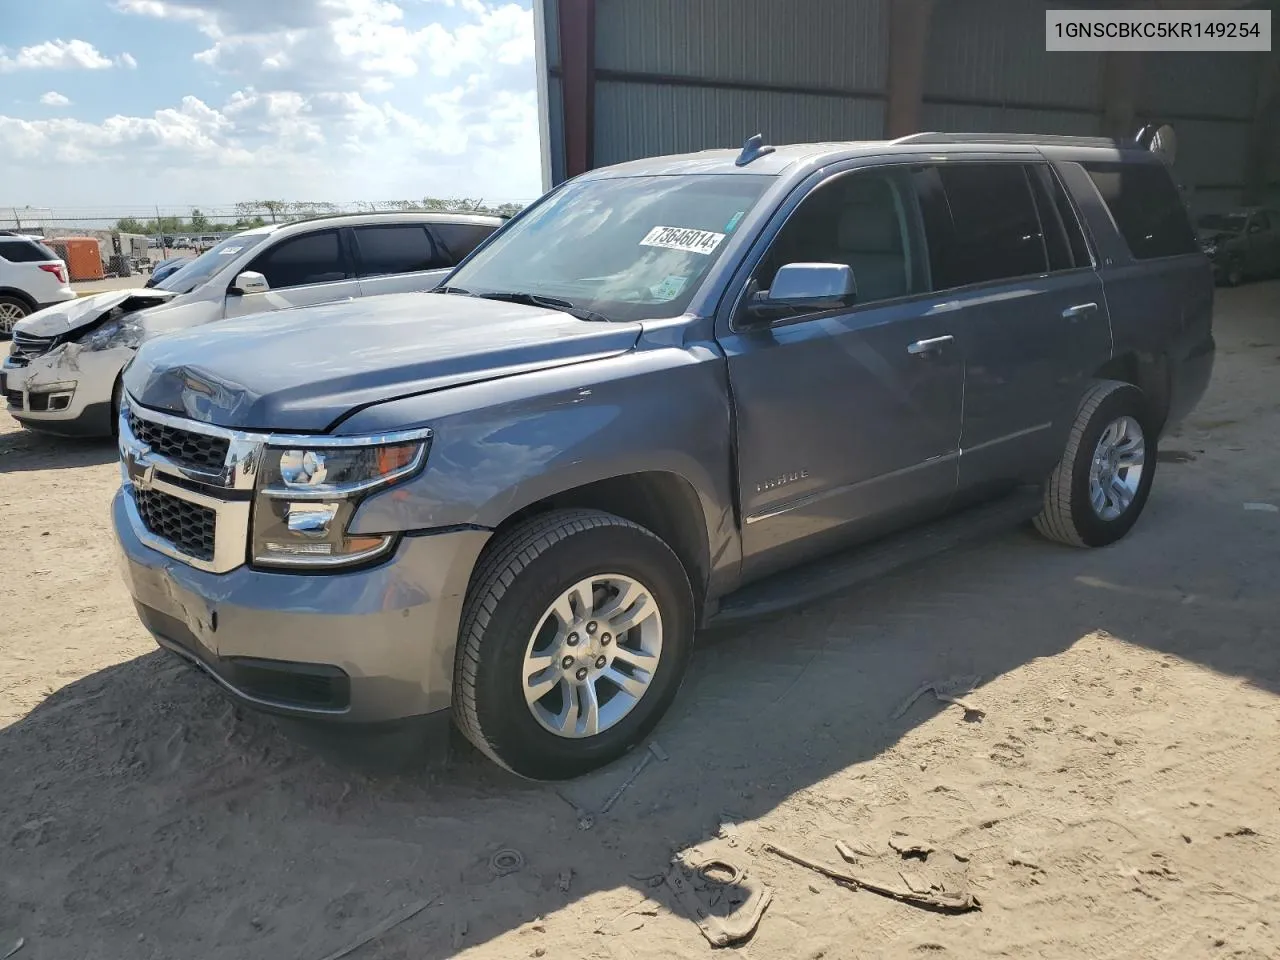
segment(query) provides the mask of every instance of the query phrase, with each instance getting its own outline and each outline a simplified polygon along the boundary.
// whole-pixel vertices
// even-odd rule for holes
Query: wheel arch
[[[28,294],[24,291],[18,288],[6,287],[0,286],[0,296],[8,296],[19,300],[26,304],[33,312],[38,308],[37,302]]]
[[[1091,376],[1093,380],[1115,380],[1131,384],[1139,388],[1147,399],[1152,419],[1152,427],[1157,434],[1162,431],[1169,414],[1172,390],[1171,366],[1167,355],[1134,350],[1118,354],[1096,369]]]
[[[647,470],[597,479],[558,490],[512,511],[496,524],[489,545],[499,541],[501,533],[534,516],[556,510],[574,508],[597,510],[623,518],[648,529],[668,545],[680,561],[689,579],[699,618],[705,601],[711,570],[710,546],[706,513],[694,484],[681,474],[668,470]]]

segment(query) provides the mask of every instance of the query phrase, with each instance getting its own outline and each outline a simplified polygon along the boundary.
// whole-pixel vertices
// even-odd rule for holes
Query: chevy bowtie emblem
[[[137,459],[132,453],[126,456],[126,470],[130,481],[137,490],[148,490],[152,487],[155,471],[154,464]]]

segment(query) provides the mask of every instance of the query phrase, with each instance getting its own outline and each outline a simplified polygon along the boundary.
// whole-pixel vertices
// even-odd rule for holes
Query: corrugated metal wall
[[[889,0],[596,0],[594,164],[605,165],[648,155],[735,146],[759,130],[772,142],[881,138],[885,127]],[[1046,53],[1043,40],[1045,0],[936,0],[930,25],[921,123],[922,129],[1092,135],[1103,132],[1103,55],[1092,53]],[[1145,54],[1142,86],[1136,96],[1139,119],[1169,119],[1179,131],[1178,177],[1192,188],[1196,204],[1216,207],[1237,202],[1244,178],[1258,61],[1239,54]],[[557,0],[542,0],[547,27],[553,178],[558,183],[564,171],[558,80]]]
[[[597,0],[596,68],[718,80],[736,80],[779,85],[882,91],[887,69],[887,19],[883,0],[620,0]],[[855,37],[860,39],[855,47],[848,40]]]

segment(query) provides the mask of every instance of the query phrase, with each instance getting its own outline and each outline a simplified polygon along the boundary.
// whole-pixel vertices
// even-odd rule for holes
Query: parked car
[[[9,339],[18,321],[48,306],[75,299],[76,295],[70,286],[67,265],[39,239],[5,231],[0,231],[0,339]]]
[[[449,269],[505,222],[495,216],[426,214],[377,214],[331,217],[247,230],[219,243],[148,288],[100,293],[66,306],[38,312],[15,325],[13,347],[2,368],[9,413],[23,425],[46,432],[82,436],[110,436],[116,425],[120,372],[143,341],[157,335],[214,321],[294,307],[396,292],[425,290],[435,285]]]
[[[145,343],[125,372],[120,437],[123,483],[111,506],[128,584],[145,627],[247,706],[348,724],[447,714],[487,756],[523,776],[573,777],[616,758],[646,737],[676,696],[698,628],[784,608],[977,533],[1028,519],[1050,540],[1096,548],[1123,538],[1140,516],[1152,485],[1159,433],[1198,403],[1213,367],[1212,275],[1165,162],[1148,151],[1099,140],[923,134],[888,142],[763,147],[643,160],[587,173],[553,190],[481,246],[432,294],[334,303],[186,331]]]
[[[1264,209],[1250,208],[1227,212],[1201,215],[1197,221],[1197,231],[1202,248],[1213,264],[1217,281],[1235,287],[1249,278],[1280,274],[1280,212]]]
[[[154,287],[161,281],[170,276],[194,258],[184,255],[166,259],[159,262],[152,268],[150,275],[144,286],[148,288]]]

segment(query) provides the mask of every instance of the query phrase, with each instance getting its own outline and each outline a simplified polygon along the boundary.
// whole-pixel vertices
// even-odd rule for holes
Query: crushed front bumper
[[[253,707],[287,715],[359,723],[376,723],[419,716],[446,709],[450,705],[456,640],[464,597],[472,569],[490,533],[481,529],[406,536],[390,559],[374,567],[346,573],[276,573],[241,566],[223,575],[199,570],[152,549],[137,536],[142,523],[126,487],[112,501],[113,526],[122,554],[123,574],[143,623],[160,644],[202,669],[234,699]]]
[[[112,395],[120,372],[133,354],[132,348],[120,347],[104,350],[88,350],[75,343],[60,345],[48,353],[28,360],[6,357],[0,369],[0,388],[3,392],[8,413],[25,426],[46,432],[70,436],[105,437],[112,435],[113,425]]]

